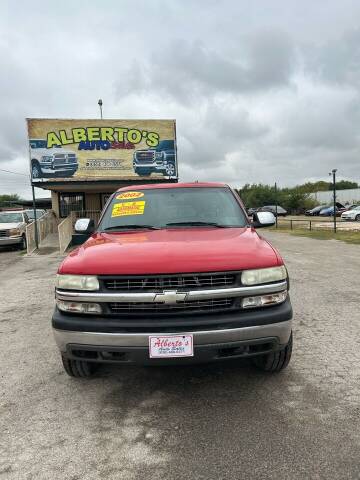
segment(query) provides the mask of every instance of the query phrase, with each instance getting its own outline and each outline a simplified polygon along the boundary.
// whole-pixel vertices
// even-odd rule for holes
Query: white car
[[[26,227],[29,222],[30,224],[28,217],[24,211],[2,211],[0,214],[0,246],[9,246],[13,245],[18,246],[21,250],[25,250],[27,246],[26,239]]]
[[[360,205],[358,205],[350,210],[346,210],[348,211],[342,213],[340,217],[344,220],[353,221],[360,221]]]
[[[27,209],[29,210],[25,210],[25,212],[27,216],[31,222],[35,220],[34,215],[34,210],[32,209]],[[36,209],[36,217],[38,221],[42,216],[46,214],[46,210],[40,209]]]
[[[43,139],[30,139],[31,171],[32,180],[35,181],[45,177],[69,177],[74,175],[78,168],[78,160],[76,154],[71,150],[66,150],[59,146],[55,146],[51,148],[47,148],[47,142]]]

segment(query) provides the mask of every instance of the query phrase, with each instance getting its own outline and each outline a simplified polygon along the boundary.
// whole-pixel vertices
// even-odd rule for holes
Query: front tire
[[[32,165],[32,179],[36,179],[44,177],[43,176],[40,165],[36,162],[35,161]]]
[[[20,244],[19,245],[19,250],[26,250],[27,248],[27,242],[26,237],[24,234],[22,237],[22,240]]]
[[[293,338],[291,333],[289,341],[285,348],[279,351],[273,352],[253,358],[253,362],[255,366],[259,369],[263,371],[272,373],[279,372],[288,366],[292,353]]]
[[[356,215],[355,220],[356,221],[360,221],[360,214],[358,215]]]
[[[176,175],[176,171],[175,164],[171,163],[168,163],[165,168],[165,171],[166,175],[172,177]]]
[[[77,378],[88,378],[92,376],[96,370],[97,365],[93,363],[85,361],[69,359],[62,354],[62,361],[64,369],[69,376]]]

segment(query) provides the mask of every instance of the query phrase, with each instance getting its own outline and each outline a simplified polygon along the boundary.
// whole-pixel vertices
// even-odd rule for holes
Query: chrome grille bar
[[[161,295],[155,292],[145,292],[135,293],[124,292],[114,293],[92,292],[80,292],[76,291],[56,290],[56,296],[59,300],[72,301],[95,302],[99,303],[104,302],[125,302],[142,303],[146,302],[163,303],[161,299]],[[188,301],[195,300],[201,300],[238,297],[260,295],[282,291],[287,289],[287,281],[283,281],[269,284],[246,287],[239,287],[203,290],[196,290],[184,292],[185,296],[184,300]]]

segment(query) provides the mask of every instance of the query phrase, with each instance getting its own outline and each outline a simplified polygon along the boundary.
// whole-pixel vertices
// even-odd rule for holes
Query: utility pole
[[[100,100],[99,98],[98,103],[100,110],[100,118],[103,119],[102,107],[103,103],[101,98]]]
[[[337,169],[333,169],[332,172],[329,173],[330,177],[332,174],[333,182],[333,218],[334,232],[335,234],[337,230],[336,219],[336,175]]]
[[[277,197],[277,184],[276,181],[274,186],[275,192],[275,212],[276,224],[276,228],[278,228],[278,223],[277,206],[277,202],[278,204]]]
[[[37,217],[36,206],[35,191],[33,183],[32,186],[32,195],[33,205],[34,219],[35,225],[34,223],[35,229],[35,239],[36,249],[40,248],[39,247],[39,241],[38,230]]]

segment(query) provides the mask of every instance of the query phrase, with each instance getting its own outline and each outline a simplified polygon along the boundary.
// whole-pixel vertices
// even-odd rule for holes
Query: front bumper
[[[20,244],[22,241],[22,236],[18,236],[20,237],[0,237],[0,246],[7,246],[11,245]]]
[[[196,326],[196,320],[190,325],[174,328],[144,328],[139,331],[127,328],[122,328],[115,319],[63,314],[56,309],[53,318],[53,329],[56,342],[62,354],[70,358],[80,359],[99,362],[113,362],[147,364],[164,364],[205,362],[257,355],[281,349],[287,344],[291,333],[291,325],[292,311],[290,299],[280,305],[231,315],[229,322],[212,326],[209,319],[208,328]],[[194,346],[194,357],[160,360],[150,359],[148,347],[149,335],[169,335],[174,334],[193,334]],[[150,320],[148,326],[154,321]]]
[[[52,167],[41,166],[41,169],[42,173],[47,174],[62,173],[62,172],[66,173],[71,172],[76,172],[78,168],[78,164],[68,164],[64,165],[60,165]]]
[[[133,163],[133,167],[134,169],[139,168],[144,168],[156,170],[165,170],[166,168],[166,164],[162,163],[154,163],[148,162],[150,163]]]

